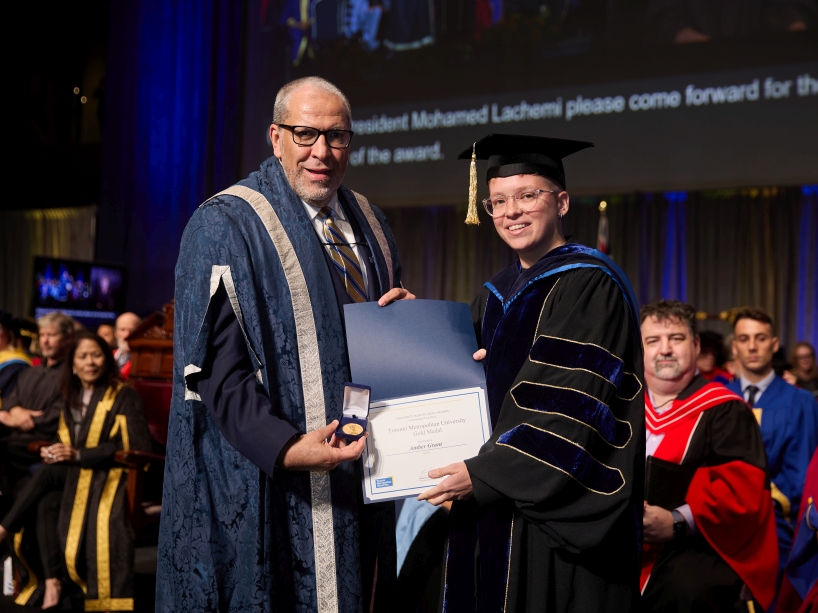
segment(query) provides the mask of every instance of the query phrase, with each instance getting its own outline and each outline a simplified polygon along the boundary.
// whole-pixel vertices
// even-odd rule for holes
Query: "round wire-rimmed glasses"
[[[290,130],[292,134],[293,140],[297,145],[304,146],[310,146],[315,144],[322,134],[324,135],[328,146],[337,149],[344,149],[349,147],[354,132],[350,130],[333,129],[327,130],[320,130],[316,128],[308,126],[297,126],[278,123],[277,126]]]
[[[546,193],[559,194],[563,190],[558,190],[526,189],[509,196],[499,194],[481,201],[487,213],[492,217],[499,217],[505,214],[506,207],[510,201],[514,201],[519,209],[526,213],[533,211],[537,206],[540,195]]]

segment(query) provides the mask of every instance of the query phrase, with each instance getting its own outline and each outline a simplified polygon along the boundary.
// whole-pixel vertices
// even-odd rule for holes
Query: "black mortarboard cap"
[[[473,152],[478,160],[488,160],[486,178],[487,182],[493,178],[512,176],[522,174],[540,174],[555,181],[565,188],[566,182],[562,159],[574,153],[593,146],[590,142],[524,135],[498,134],[490,134],[462,152],[457,159],[470,159]]]
[[[39,328],[36,321],[25,317],[21,317],[19,318],[15,318],[14,323],[15,334],[19,337],[23,335],[32,339],[37,339],[39,334]]]

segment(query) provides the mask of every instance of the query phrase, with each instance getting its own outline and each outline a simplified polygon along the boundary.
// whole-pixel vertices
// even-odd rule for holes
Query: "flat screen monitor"
[[[121,267],[103,263],[41,257],[36,257],[34,261],[32,307],[34,317],[38,318],[50,312],[59,311],[71,316],[89,329],[94,330],[102,323],[113,323],[118,315],[123,312],[126,287],[125,270]]]

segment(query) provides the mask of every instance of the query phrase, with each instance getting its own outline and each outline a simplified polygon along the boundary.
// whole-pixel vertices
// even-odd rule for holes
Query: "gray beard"
[[[307,179],[299,175],[297,169],[292,172],[285,167],[282,163],[286,178],[294,191],[302,200],[314,206],[320,206],[330,199],[340,186],[342,178],[334,185],[335,181],[326,186],[320,186],[310,185]]]
[[[678,362],[678,360],[673,367],[660,367],[655,363],[659,361],[657,358],[654,365],[654,375],[657,379],[664,380],[675,380],[680,376],[682,372]]]

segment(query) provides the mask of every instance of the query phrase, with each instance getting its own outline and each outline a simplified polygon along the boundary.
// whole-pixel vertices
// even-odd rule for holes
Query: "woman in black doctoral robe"
[[[66,579],[82,591],[86,610],[133,611],[133,560],[134,534],[126,513],[127,468],[113,462],[118,450],[150,450],[150,438],[141,399],[134,390],[123,383],[110,347],[96,334],[82,334],[77,337],[65,362],[62,383],[65,406],[60,418],[57,442],[40,450],[44,463],[1,523],[0,539],[5,531],[15,533],[14,546],[21,568],[22,586],[15,602],[22,605],[57,605]]]
[[[627,278],[604,254],[586,247],[565,243],[559,220],[569,207],[561,158],[591,145],[574,141],[492,134],[460,156],[488,159],[489,198],[483,202],[501,238],[516,251],[519,261],[496,274],[473,302],[473,315],[481,349],[474,358],[483,359],[493,434],[476,457],[429,472],[431,478],[449,477],[420,497],[436,504],[454,499],[446,564],[443,611],[448,612],[623,612],[637,610],[645,431],[641,394],[642,356],[636,305]]]

